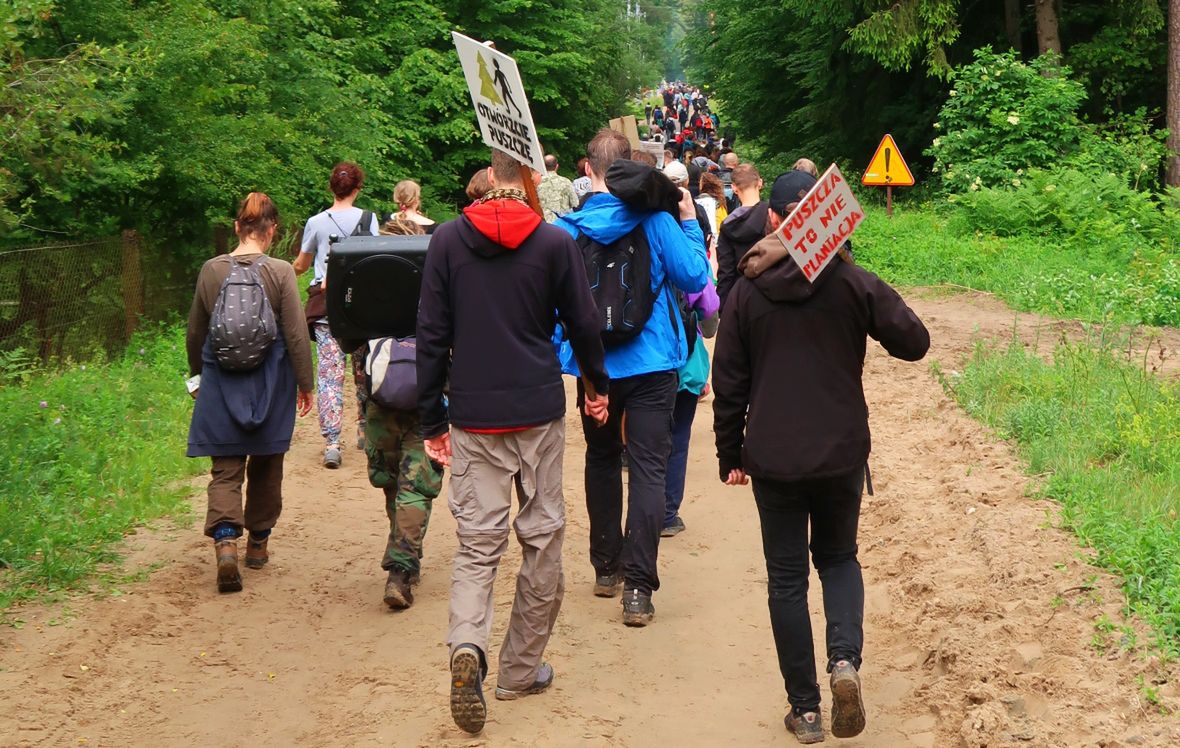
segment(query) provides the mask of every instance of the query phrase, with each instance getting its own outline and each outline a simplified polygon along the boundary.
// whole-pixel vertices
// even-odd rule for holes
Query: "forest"
[[[575,161],[581,144],[611,116],[617,116],[642,85],[658,80],[671,51],[668,33],[675,6],[648,8],[642,18],[624,16],[615,0],[536,2],[525,0],[474,4],[456,1],[250,0],[174,0],[166,3],[129,0],[17,0],[0,11],[0,109],[5,147],[0,152],[0,236],[26,241],[71,236],[104,237],[128,228],[167,238],[172,249],[211,245],[211,227],[224,226],[238,198],[252,189],[264,190],[275,199],[287,223],[299,223],[327,202],[326,176],[335,161],[353,159],[367,170],[366,201],[384,209],[396,180],[412,178],[423,183],[428,205],[455,204],[472,170],[487,162],[450,35],[452,29],[495,42],[518,59],[543,144]]]

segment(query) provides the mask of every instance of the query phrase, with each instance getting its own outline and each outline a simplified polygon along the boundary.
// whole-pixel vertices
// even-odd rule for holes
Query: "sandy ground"
[[[0,745],[182,746],[223,744],[345,746],[603,745],[793,745],[781,722],[786,703],[769,630],[756,511],[748,488],[726,488],[717,481],[708,406],[697,417],[684,511],[687,533],[663,542],[656,622],[647,629],[624,629],[618,601],[592,598],[581,480],[580,431],[571,419],[565,481],[569,523],[565,555],[568,592],[548,655],[558,674],[552,692],[512,703],[491,701],[488,728],[476,739],[458,732],[449,718],[444,643],[454,524],[441,499],[434,515],[417,603],[409,612],[391,613],[380,603],[384,577],[378,565],[386,529],[381,493],[367,484],[360,452],[349,451],[339,472],[322,470],[314,418],[302,422],[288,464],[285,513],[272,541],[272,564],[263,571],[244,570],[246,591],[223,597],[214,592],[213,552],[197,525],[141,531],[127,542],[132,566],[159,562],[163,567],[121,595],[76,598],[65,606],[32,606],[20,611],[25,627],[0,631]],[[872,466],[878,495],[865,498],[860,542],[867,590],[864,680],[870,726],[847,746],[1160,746],[1180,744],[1180,721],[1141,699],[1141,685],[1157,685],[1165,706],[1180,707],[1180,692],[1167,670],[1140,653],[1092,646],[1099,615],[1121,624],[1121,594],[1113,579],[1088,565],[1073,536],[1054,528],[1055,507],[1027,496],[1027,482],[1011,449],[963,414],[944,394],[925,364],[898,363],[871,346],[865,376],[875,442]],[[955,369],[977,336],[1009,336],[1014,315],[989,297],[924,295],[913,302],[935,339],[931,357]],[[506,558],[497,592],[497,639],[502,635],[519,555],[515,547]],[[811,603],[816,631],[824,630],[815,575]]]

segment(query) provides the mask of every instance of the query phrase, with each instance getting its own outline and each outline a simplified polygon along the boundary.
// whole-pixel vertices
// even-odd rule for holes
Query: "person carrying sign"
[[[802,744],[824,740],[807,597],[809,532],[811,556],[822,584],[827,631],[827,657],[832,693],[832,733],[838,737],[853,737],[864,729],[865,715],[858,672],[862,661],[864,589],[857,553],[857,526],[871,437],[861,379],[867,336],[872,336],[894,357],[911,362],[922,359],[931,343],[925,326],[895,291],[879,278],[837,256],[809,282],[778,236],[770,235],[758,242],[739,262],[739,276],[730,293],[721,322],[714,358],[714,425],[721,480],[728,485],[745,485],[751,478],[760,520],[767,574],[771,625],[790,706],[784,723]],[[816,181],[809,175],[794,170],[776,179],[769,200],[770,214],[787,217]]]
[[[554,669],[542,659],[565,593],[561,557],[565,520],[562,488],[566,395],[552,334],[560,318],[586,377],[598,394],[584,405],[588,419],[606,420],[609,385],[595,307],[579,249],[568,234],[544,222],[527,203],[519,165],[506,151],[494,150],[488,175],[491,191],[433,233],[424,268],[417,329],[417,369],[421,428],[428,456],[451,467],[450,508],[456,520],[459,545],[453,566],[448,641],[451,652],[451,711],[457,726],[473,735],[483,729],[487,711],[482,689],[492,627],[493,583],[500,558],[507,549],[512,492],[521,505],[513,524],[523,555],[511,617],[499,659],[497,699],[512,699],[546,690],[554,680]]]

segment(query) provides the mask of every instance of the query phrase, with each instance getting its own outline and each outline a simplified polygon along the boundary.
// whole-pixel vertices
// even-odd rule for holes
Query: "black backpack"
[[[211,315],[208,336],[211,347],[220,367],[228,371],[248,371],[257,368],[265,359],[267,353],[278,336],[278,326],[261,279],[260,268],[267,258],[263,257],[250,264],[241,264],[231,255],[231,269],[221,287]]]
[[[604,345],[617,345],[635,338],[641,331],[651,315],[656,298],[651,282],[651,250],[642,223],[631,232],[610,245],[601,245],[583,232],[576,241],[582,253],[591,290],[599,311],[601,335]]]

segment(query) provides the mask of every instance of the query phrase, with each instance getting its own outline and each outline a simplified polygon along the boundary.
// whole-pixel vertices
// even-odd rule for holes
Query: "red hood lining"
[[[516,200],[502,199],[473,204],[463,209],[463,213],[477,230],[492,242],[509,249],[515,250],[530,236],[541,223],[541,217],[530,207]]]

